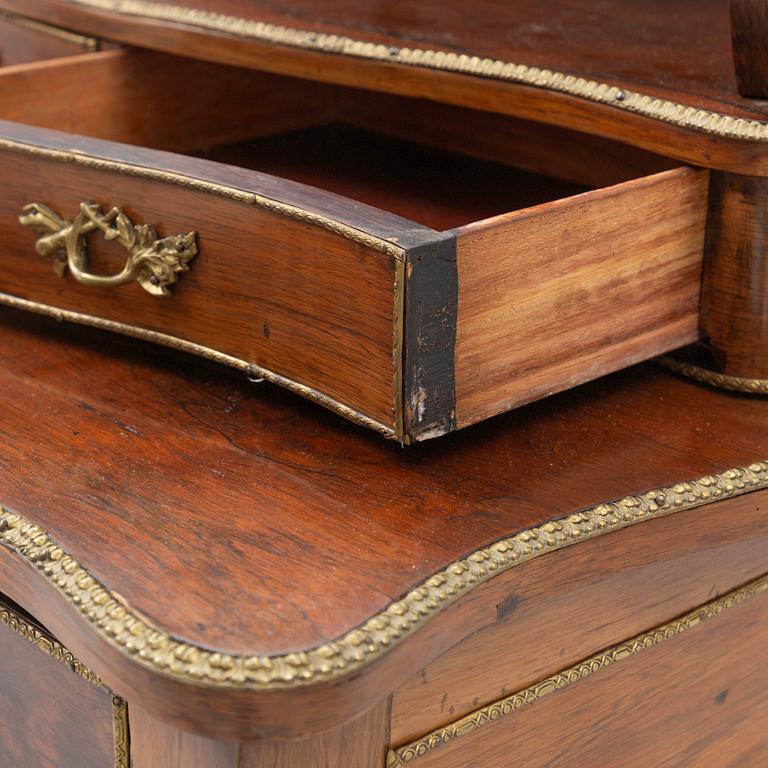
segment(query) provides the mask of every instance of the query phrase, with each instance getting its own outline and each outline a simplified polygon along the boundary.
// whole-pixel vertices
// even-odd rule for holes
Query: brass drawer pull
[[[80,210],[73,222],[65,220],[46,205],[34,203],[25,206],[19,222],[41,235],[36,244],[36,250],[41,256],[54,257],[54,270],[61,278],[69,271],[77,281],[83,284],[104,287],[116,286],[135,281],[152,295],[170,295],[169,286],[177,282],[179,274],[190,270],[189,262],[197,255],[198,250],[195,232],[160,239],[152,226],[146,225],[133,225],[125,213],[115,206],[105,215],[97,204],[80,203]],[[88,255],[85,235],[96,230],[101,230],[107,240],[115,240],[127,249],[129,258],[119,274],[103,276],[88,272]]]

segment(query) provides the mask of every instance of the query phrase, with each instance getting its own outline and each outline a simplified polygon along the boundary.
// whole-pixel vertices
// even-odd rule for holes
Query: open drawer
[[[386,96],[129,49],[0,70],[0,229],[0,302],[148,339],[229,364],[256,378],[281,384],[389,437],[405,442],[434,437],[696,340],[709,173],[607,141],[533,123],[400,97]]]

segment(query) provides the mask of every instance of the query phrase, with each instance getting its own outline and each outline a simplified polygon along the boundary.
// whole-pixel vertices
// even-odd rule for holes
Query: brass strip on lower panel
[[[698,382],[726,390],[750,394],[768,395],[768,379],[756,379],[739,377],[717,372],[694,364],[676,359],[669,355],[663,355],[655,360],[661,365],[674,372],[692,379]]]
[[[14,14],[10,12],[0,10],[0,17],[11,23],[31,30],[82,48],[88,52],[98,52],[101,46],[98,39],[64,29],[45,23]]]
[[[399,768],[434,750],[447,743],[474,732],[535,702],[554,692],[561,690],[621,661],[636,655],[692,628],[755,596],[768,592],[768,575],[764,575],[744,586],[700,606],[668,623],[664,624],[587,658],[557,673],[519,691],[476,710],[446,726],[436,730],[419,739],[389,751],[386,768]]]
[[[249,379],[272,383],[304,397],[362,426],[372,429],[390,439],[400,439],[400,435],[391,428],[371,418],[316,390],[260,366],[217,351],[208,347],[167,334],[90,315],[54,307],[0,292],[0,304],[16,309],[20,309],[48,316],[58,320],[78,323],[99,329],[118,333],[198,356],[243,372]]]
[[[40,527],[20,515],[0,509],[0,545],[28,562],[92,629],[111,647],[151,671],[183,682],[221,688],[268,690],[302,687],[343,678],[375,661],[412,634],[427,621],[497,575],[516,566],[557,550],[647,521],[768,487],[768,462],[758,462],[744,468],[737,468],[690,482],[683,482],[596,506],[530,528],[474,552],[439,571],[363,623],[334,640],[302,651],[275,656],[219,653],[170,635],[124,604]]]
[[[131,768],[128,708],[126,701],[119,696],[113,695],[112,700],[113,751],[114,755],[114,768]]]
[[[254,39],[260,42],[306,50],[444,71],[509,82],[558,92],[704,133],[733,139],[768,142],[768,122],[730,116],[557,71],[451,51],[411,48],[364,41],[341,35],[315,32],[165,3],[148,0],[68,0],[74,4],[100,11],[141,17]]]
[[[114,768],[130,768],[130,748],[127,704],[122,698],[112,693],[104,684],[99,677],[80,661],[66,648],[40,627],[30,621],[8,605],[0,601],[0,622],[37,648],[64,665],[74,673],[89,683],[103,690],[111,696],[113,740]]]

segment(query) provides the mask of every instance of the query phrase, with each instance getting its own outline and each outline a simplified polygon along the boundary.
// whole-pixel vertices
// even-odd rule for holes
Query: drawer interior
[[[698,314],[709,174],[639,149],[557,127],[413,98],[362,91],[144,51],[124,49],[0,69],[0,117],[9,140],[37,142],[66,154],[106,157],[185,180],[170,189],[123,172],[103,172],[6,157],[10,183],[0,195],[0,205],[13,229],[6,243],[6,258],[15,262],[1,286],[4,293],[152,330],[228,356],[240,367],[253,365],[332,407],[349,407],[385,434],[401,435],[404,415],[420,413],[420,387],[409,363],[403,321],[423,317],[416,289],[408,289],[389,250],[420,247],[421,241],[448,243],[452,257],[435,260],[451,273],[447,320],[445,337],[431,345],[441,364],[432,370],[453,375],[445,407],[453,430],[698,340]],[[68,212],[85,199],[122,206],[172,232],[198,231],[203,254],[169,303],[129,291],[113,292],[39,278],[40,264],[30,259],[31,235],[18,226],[18,210],[32,199]],[[113,275],[125,253],[110,253],[109,243],[88,250],[95,272]],[[217,193],[196,197],[197,182],[258,197],[266,207],[227,202]],[[268,209],[276,200],[284,212],[275,217]],[[304,215],[323,225],[306,228]]]
[[[394,213],[437,230],[447,230],[477,220],[584,192],[590,187],[496,162],[474,158],[415,142],[396,138],[341,122],[322,125],[233,144],[208,148],[199,155],[216,161],[260,171],[325,189]]]
[[[291,179],[386,210],[437,230],[447,230],[495,215],[548,202],[675,166],[673,161],[596,138],[520,120],[407,98],[371,93],[130,49],[6,69],[0,78],[0,118],[87,136],[195,156]],[[196,84],[193,98],[188,84]]]

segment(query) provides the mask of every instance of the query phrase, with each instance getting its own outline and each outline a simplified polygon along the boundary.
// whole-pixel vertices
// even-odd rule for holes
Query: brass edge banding
[[[144,17],[160,21],[185,25],[289,47],[423,68],[447,71],[490,79],[501,80],[563,93],[704,133],[735,139],[751,141],[768,141],[768,122],[736,117],[694,107],[611,85],[547,69],[447,51],[400,47],[369,42],[335,34],[319,33],[164,3],[147,0],[70,0],[71,3],[106,12]]]
[[[82,48],[88,52],[98,52],[100,49],[100,42],[98,39],[67,30],[6,11],[0,9],[0,17],[11,23],[60,40],[64,42],[72,44]]]
[[[112,700],[113,753],[114,763],[114,768],[131,768],[129,727],[128,710],[127,702],[119,696],[113,695]]]
[[[31,622],[4,602],[0,601],[0,623],[16,633],[35,647],[65,666],[88,683],[107,690],[100,678],[74,656],[70,651],[57,641],[53,637]]]
[[[195,191],[214,195],[261,208],[277,215],[294,219],[310,225],[319,227],[347,239],[384,254],[396,260],[404,259],[404,249],[385,239],[375,236],[326,216],[319,214],[251,192],[227,185],[200,179],[176,172],[122,162],[84,154],[78,151],[54,149],[0,137],[0,149],[52,161],[137,177],[174,185]]]
[[[669,370],[697,381],[715,387],[731,391],[750,394],[768,395],[768,379],[759,379],[745,378],[716,372],[694,364],[676,359],[668,354],[656,358],[656,362]]]
[[[688,631],[703,622],[715,617],[755,596],[768,592],[768,574],[701,606],[678,618],[587,658],[559,672],[515,693],[476,710],[446,726],[438,729],[414,741],[389,751],[387,761],[387,768],[399,768],[436,749],[458,738],[474,732],[530,705],[550,694],[563,689],[623,660],[634,656],[671,638]]]
[[[111,696],[112,714],[114,768],[130,768],[129,728],[127,704],[122,698],[112,693],[104,684],[101,679],[53,637],[31,622],[8,605],[0,601],[0,623],[16,633],[35,647],[62,664],[87,682],[102,689]]]
[[[391,428],[312,388],[257,365],[217,351],[208,347],[164,333],[122,323],[91,315],[54,307],[0,292],[0,305],[48,316],[58,320],[78,323],[99,329],[118,333],[195,355],[235,369],[246,374],[250,379],[272,383],[304,397],[360,425],[373,430],[390,439],[399,439],[399,435]]]
[[[43,529],[21,516],[4,510],[0,519],[0,545],[32,565],[108,645],[149,670],[183,682],[219,688],[260,690],[297,688],[341,678],[377,660],[436,615],[491,578],[513,567],[565,547],[643,522],[768,487],[768,460],[689,482],[684,482],[598,505],[526,530],[476,551],[441,570],[365,622],[331,642],[302,651],[283,655],[265,656],[219,653],[178,639],[151,624],[115,596],[57,544]]]
[[[394,265],[394,302],[393,313],[394,317],[393,334],[393,422],[396,436],[405,444],[410,443],[409,436],[405,433],[403,408],[404,392],[403,368],[404,364],[403,357],[404,353],[405,295],[406,285],[404,260],[397,260]]]

